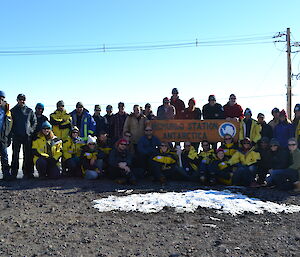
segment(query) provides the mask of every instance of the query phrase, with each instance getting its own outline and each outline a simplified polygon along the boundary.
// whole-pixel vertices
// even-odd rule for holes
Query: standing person
[[[133,111],[126,119],[124,124],[123,131],[129,131],[131,134],[131,141],[136,152],[137,144],[140,139],[144,134],[144,130],[147,122],[148,120],[145,115],[143,115],[140,111],[140,106],[138,105],[134,105],[133,107]]]
[[[300,151],[297,147],[297,142],[295,138],[290,138],[288,141],[288,148],[290,152],[290,156],[292,160],[292,163],[288,168],[284,169],[275,169],[271,170],[270,176],[266,178],[267,184],[267,186],[271,186],[274,185],[280,189],[281,190],[290,190],[295,188],[297,192],[298,191],[300,190],[300,183],[299,179],[300,167]]]
[[[216,103],[216,100],[215,95],[210,95],[208,99],[208,103],[203,106],[203,112],[202,110],[203,115],[203,119],[224,119],[224,111],[222,105],[218,103]]]
[[[113,109],[112,105],[107,105],[106,108],[106,115],[105,113],[104,118],[106,118],[107,122],[107,131],[108,135],[107,135],[110,140],[111,138],[111,134],[112,134],[110,125],[111,123],[111,119],[113,116]]]
[[[118,139],[122,138],[123,133],[123,129],[125,121],[128,115],[125,111],[125,106],[123,102],[119,102],[118,105],[118,113],[114,114],[110,121],[110,133],[111,131],[110,137],[112,141],[113,145]]]
[[[288,139],[294,137],[295,133],[294,127],[293,126],[289,120],[287,119],[287,115],[284,109],[279,114],[279,123],[275,126],[274,131],[274,138],[278,139],[279,142],[281,147],[283,147],[287,148],[288,146]]]
[[[61,158],[62,154],[62,143],[61,139],[57,138],[52,131],[52,125],[46,120],[42,125],[42,130],[38,133],[37,138],[33,141],[32,146],[34,157],[34,162],[36,166],[40,178],[58,178],[60,175],[60,171],[58,167],[59,163],[59,159]]]
[[[296,104],[294,108],[294,112],[295,116],[293,121],[293,125],[295,129],[295,137],[298,142],[298,147],[300,143],[300,104],[298,104],[300,103]]]
[[[165,97],[163,100],[163,105],[160,105],[157,110],[157,119],[160,120],[165,120],[174,119],[176,111],[174,106],[170,104],[170,102],[169,98]]]
[[[93,135],[95,132],[96,127],[96,123],[93,118],[89,113],[87,109],[86,110],[81,102],[78,102],[76,105],[76,109],[74,110],[70,113],[72,120],[72,125],[77,127],[79,129],[80,133],[80,137],[85,141],[87,141],[88,137],[88,135]]]
[[[236,97],[233,93],[229,96],[229,100],[227,104],[223,106],[224,110],[224,115],[226,120],[231,121],[236,121],[241,120],[244,118],[243,111],[242,107],[238,104],[236,102]]]
[[[273,130],[271,126],[265,122],[265,118],[264,114],[260,113],[257,116],[257,122],[261,127],[262,128],[260,133],[261,135],[261,139],[262,137],[266,137],[270,140],[272,137],[273,139]]]
[[[184,111],[183,115],[183,119],[190,119],[197,120],[201,120],[202,113],[201,112],[200,108],[195,107],[196,103],[196,102],[194,98],[190,98],[188,102],[188,106]],[[198,153],[198,149],[199,149],[200,142],[194,142],[192,143],[191,143],[195,151]]]
[[[35,130],[34,133],[33,137],[37,136],[38,132],[42,131],[41,130],[42,124],[46,121],[48,121],[48,119],[44,114],[43,116],[44,108],[44,104],[40,103],[37,103],[35,109],[35,114],[37,118],[37,125]]]
[[[96,124],[95,134],[98,135],[100,131],[103,131],[108,132],[108,123],[106,118],[100,115],[101,111],[101,109],[100,105],[95,105],[94,109],[94,113],[93,118],[95,120]]]
[[[151,109],[151,105],[150,103],[146,103],[145,107],[145,111],[144,109],[143,113],[147,118],[149,120],[154,120],[155,118],[155,116],[152,110]]]
[[[12,127],[12,118],[11,113],[9,110],[9,106],[5,100],[5,93],[2,91],[0,91],[0,148],[1,164],[1,168],[3,176],[3,180],[9,180],[11,179],[10,168],[8,161],[7,147],[10,145],[10,140],[9,135],[11,131]]]
[[[246,108],[244,114],[245,118],[240,122],[240,129],[239,136],[239,140],[242,140],[247,137],[248,138],[250,138],[251,142],[254,142],[255,144],[260,140],[261,136],[260,131],[261,133],[261,126],[253,119],[252,118],[252,113],[250,109],[248,108]]]
[[[22,171],[23,169],[24,178],[34,178],[33,171],[32,144],[32,136],[37,124],[37,119],[35,114],[31,108],[27,107],[25,103],[26,99],[25,94],[19,94],[17,97],[17,105],[11,109],[11,113],[13,121],[12,130],[12,152],[11,174],[14,179],[17,177],[19,166],[19,156],[21,145],[23,148],[23,164]]]
[[[53,131],[56,136],[61,139],[64,140],[69,136],[71,127],[71,115],[66,112],[64,103],[61,99],[60,101],[58,101],[56,105],[57,109],[51,114],[50,115],[50,123],[53,127]]]
[[[274,132],[274,130],[276,125],[278,125],[279,121],[279,116],[280,110],[276,107],[272,109],[271,113],[273,117],[273,119],[267,124],[270,125],[272,128]]]
[[[183,114],[185,109],[185,105],[183,101],[181,99],[180,100],[178,95],[179,93],[177,88],[173,88],[172,90],[172,94],[170,102],[171,106],[172,104],[175,108],[175,115],[174,119],[181,119],[183,118]]]

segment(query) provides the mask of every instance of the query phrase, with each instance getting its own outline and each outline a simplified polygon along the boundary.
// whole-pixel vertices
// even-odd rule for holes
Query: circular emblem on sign
[[[233,138],[236,134],[236,128],[233,124],[229,122],[224,122],[226,123],[221,124],[219,128],[219,134],[222,138],[227,134],[231,135]]]

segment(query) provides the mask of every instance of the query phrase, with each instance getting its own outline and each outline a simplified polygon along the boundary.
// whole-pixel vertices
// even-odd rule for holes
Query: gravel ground
[[[93,200],[112,195],[120,195],[125,194],[116,191],[122,189],[134,189],[133,193],[180,191],[202,188],[196,184],[172,182],[163,187],[159,185],[144,181],[135,186],[121,186],[107,180],[101,181],[88,181],[70,178],[57,180],[19,180],[12,182],[0,182],[1,199],[0,204],[0,256],[132,256],[229,256],[300,256],[300,214],[273,214],[269,213],[258,215],[250,213],[234,216],[219,213],[211,209],[199,208],[193,213],[177,213],[171,208],[166,208],[158,213],[146,214],[135,212],[111,212],[101,213],[93,207]],[[235,192],[241,192],[250,196],[281,203],[295,204],[300,205],[300,195],[268,189],[261,189],[231,188]],[[216,187],[212,189],[224,189],[221,187]]]

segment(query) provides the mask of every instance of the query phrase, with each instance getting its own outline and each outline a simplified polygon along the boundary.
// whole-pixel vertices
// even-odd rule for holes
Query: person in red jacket
[[[224,110],[225,119],[229,121],[231,120],[236,121],[241,120],[244,118],[243,111],[242,107],[238,104],[236,102],[236,96],[233,94],[231,94],[229,98],[229,100],[227,104],[223,106]]]
[[[185,110],[185,106],[184,102],[180,99],[179,98],[178,93],[179,93],[177,88],[173,88],[172,90],[172,94],[170,103],[174,106],[176,111],[174,119],[179,119],[183,118],[184,110]]]

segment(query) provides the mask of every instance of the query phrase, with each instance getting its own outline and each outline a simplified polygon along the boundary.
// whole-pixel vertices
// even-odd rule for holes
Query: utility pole
[[[292,73],[291,68],[291,53],[290,34],[290,28],[287,28],[286,38],[287,46],[287,114],[289,119],[291,120],[292,112],[291,114],[292,106],[292,95],[291,76]]]

